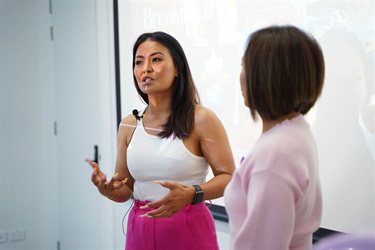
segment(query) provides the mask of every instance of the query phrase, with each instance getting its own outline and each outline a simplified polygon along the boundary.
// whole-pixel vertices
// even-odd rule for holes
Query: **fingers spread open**
[[[107,184],[108,187],[113,187],[115,183],[117,180],[118,173],[116,173]]]
[[[127,178],[125,178],[125,179],[121,181],[117,181],[118,184],[116,186],[116,182],[113,187],[115,188],[113,189],[118,189],[125,185],[127,180]]]
[[[99,182],[97,186],[102,189],[106,187],[107,179],[106,181],[107,177],[106,179],[106,174],[102,174],[100,178],[99,177]]]

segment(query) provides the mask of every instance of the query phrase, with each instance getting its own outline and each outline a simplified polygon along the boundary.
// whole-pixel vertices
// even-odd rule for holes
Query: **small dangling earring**
[[[178,77],[178,74],[176,72],[175,77]]]

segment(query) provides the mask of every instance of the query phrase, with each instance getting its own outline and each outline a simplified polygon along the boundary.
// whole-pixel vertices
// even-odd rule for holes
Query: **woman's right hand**
[[[109,182],[107,181],[106,174],[103,173],[100,169],[98,164],[89,159],[85,160],[92,166],[93,170],[92,176],[91,179],[93,183],[98,189],[101,194],[106,197],[110,199],[115,198],[119,193],[119,189],[124,186],[127,180],[127,177],[123,180],[119,180],[117,179],[118,175],[117,173],[113,176]]]

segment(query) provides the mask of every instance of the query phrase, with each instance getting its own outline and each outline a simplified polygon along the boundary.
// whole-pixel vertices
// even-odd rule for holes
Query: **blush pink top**
[[[285,120],[262,134],[247,157],[243,161],[234,174],[224,193],[225,206],[229,217],[230,237],[230,250],[253,249],[300,249],[306,250],[312,248],[312,235],[320,226],[322,211],[322,197],[318,169],[318,160],[316,144],[309,125],[301,115],[291,120]]]

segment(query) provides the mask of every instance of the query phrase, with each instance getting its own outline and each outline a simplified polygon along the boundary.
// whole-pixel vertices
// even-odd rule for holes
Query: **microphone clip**
[[[138,110],[134,109],[132,112],[133,116],[134,115],[137,120],[140,120],[143,116],[144,115],[139,116],[139,114]]]

